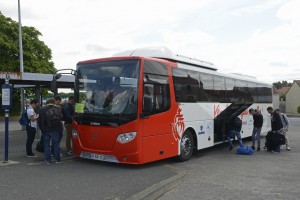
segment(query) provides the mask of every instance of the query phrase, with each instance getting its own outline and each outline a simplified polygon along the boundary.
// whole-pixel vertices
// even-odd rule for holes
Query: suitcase
[[[253,149],[252,148],[247,146],[242,146],[244,147],[238,147],[236,151],[238,153],[236,154],[247,155],[252,155],[253,153]]]

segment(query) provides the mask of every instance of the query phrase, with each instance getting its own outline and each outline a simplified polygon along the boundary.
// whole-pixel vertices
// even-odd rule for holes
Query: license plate
[[[104,156],[99,154],[91,154],[91,159],[95,160],[99,160],[103,161],[104,160]]]

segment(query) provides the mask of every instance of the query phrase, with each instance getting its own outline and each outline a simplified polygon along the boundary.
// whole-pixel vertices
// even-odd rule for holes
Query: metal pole
[[[22,29],[21,16],[20,1],[21,0],[18,0],[18,10],[19,26],[19,46],[20,50],[19,48],[20,54],[20,72],[22,73],[24,72],[23,65],[23,56],[22,41]]]
[[[5,146],[4,159],[4,163],[7,163],[8,161],[8,147],[9,141],[8,139],[9,135],[8,137],[9,129],[9,109],[5,109]],[[9,81],[6,77],[5,82],[5,84],[9,84]]]
[[[5,109],[5,151],[4,162],[8,162],[8,142],[9,144],[8,140],[9,124],[9,110],[7,109]]]
[[[19,26],[19,51],[20,57],[19,55],[20,61],[20,72],[22,73],[24,72],[23,63],[23,56],[22,39],[22,28],[21,17],[20,0],[18,0],[18,10]],[[25,102],[24,99],[24,90],[22,87],[20,90],[21,107],[21,109],[20,113],[21,115],[24,109],[25,109],[24,102]],[[23,132],[25,129],[25,128],[23,125],[22,128]]]

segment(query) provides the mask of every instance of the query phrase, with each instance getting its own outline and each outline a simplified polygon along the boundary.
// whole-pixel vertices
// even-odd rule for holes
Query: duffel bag
[[[247,146],[242,146],[244,147],[238,147],[236,151],[238,153],[236,154],[247,155],[252,155],[253,153],[253,149],[252,148]]]

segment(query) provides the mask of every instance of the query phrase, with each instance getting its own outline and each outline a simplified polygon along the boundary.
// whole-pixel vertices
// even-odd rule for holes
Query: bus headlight
[[[78,137],[78,133],[76,129],[72,129],[72,133],[73,137],[77,138]]]
[[[117,137],[117,141],[123,144],[131,141],[135,138],[137,133],[135,132],[131,132],[127,133],[123,133],[121,134]]]

